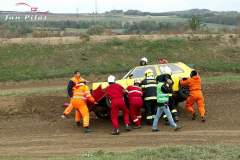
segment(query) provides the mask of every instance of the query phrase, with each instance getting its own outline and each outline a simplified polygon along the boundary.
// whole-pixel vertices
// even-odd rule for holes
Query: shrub
[[[105,45],[108,46],[119,46],[124,44],[125,43],[121,40],[117,38],[115,38],[111,41],[109,41],[105,42]]]
[[[91,26],[90,26],[87,32],[87,34],[92,35],[100,35],[105,32],[105,27],[101,25],[93,25]]]

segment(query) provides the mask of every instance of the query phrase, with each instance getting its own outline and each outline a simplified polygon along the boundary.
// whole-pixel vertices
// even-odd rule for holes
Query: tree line
[[[208,23],[213,23],[229,25],[237,25],[240,20],[240,13],[236,11],[220,12],[211,11],[207,9],[194,9],[186,11],[170,12],[156,13],[146,12],[142,12],[138,10],[128,10],[123,14],[128,15],[133,15],[148,16],[146,15],[155,16],[174,16],[182,18],[188,18],[188,19],[192,17],[192,15],[198,16],[198,17],[201,22]]]

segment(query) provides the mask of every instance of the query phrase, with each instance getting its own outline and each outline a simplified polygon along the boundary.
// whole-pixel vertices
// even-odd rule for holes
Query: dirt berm
[[[104,120],[96,118],[91,112],[90,127],[94,129],[94,133],[84,134],[82,126],[77,128],[74,121],[74,110],[66,120],[61,119],[60,116],[65,108],[61,105],[69,100],[67,94],[60,92],[40,94],[36,94],[25,96],[0,97],[0,158],[29,158],[33,157],[37,158],[64,157],[80,156],[88,151],[92,152],[100,150],[109,151],[123,151],[134,150],[138,148],[153,148],[162,145],[202,145],[227,144],[235,144],[240,145],[240,120],[239,111],[240,87],[238,83],[229,85],[223,84],[205,84],[204,88],[205,106],[207,119],[206,123],[202,123],[199,114],[195,121],[191,120],[191,115],[184,107],[182,102],[178,108],[180,121],[176,123],[184,127],[176,133],[170,126],[163,126],[163,119],[161,119],[158,126],[162,131],[155,133],[151,132],[151,127],[143,126],[141,130],[135,130],[130,132],[124,131],[123,116],[119,117],[121,134],[120,136],[114,136],[110,135],[113,128],[110,120]],[[144,118],[143,124],[146,122]]]

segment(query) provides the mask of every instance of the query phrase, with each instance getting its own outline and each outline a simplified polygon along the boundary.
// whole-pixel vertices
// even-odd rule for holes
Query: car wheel
[[[189,96],[190,93],[189,88],[188,86],[182,86],[180,83],[179,86],[179,95],[180,99],[185,99],[186,100]]]
[[[95,115],[100,119],[109,119],[110,117],[110,111],[106,111],[104,112],[95,112]]]
[[[111,108],[111,102],[109,97],[106,97],[106,103],[109,108]]]

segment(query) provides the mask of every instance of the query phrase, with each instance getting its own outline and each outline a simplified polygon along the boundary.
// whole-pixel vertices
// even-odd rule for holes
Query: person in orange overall
[[[203,122],[205,122],[206,119],[205,114],[204,103],[204,98],[202,94],[201,87],[202,81],[197,72],[198,71],[193,70],[190,75],[191,78],[190,78],[185,81],[182,80],[182,77],[180,77],[180,84],[183,86],[189,86],[190,94],[191,95],[187,98],[185,106],[188,111],[192,114],[192,120],[196,120],[195,119],[197,115],[197,114],[192,107],[195,102],[197,103],[198,110],[201,115],[202,121]]]
[[[76,70],[74,73],[74,77],[70,79],[69,83],[68,84],[68,88],[67,86],[68,93],[70,97],[70,103],[69,105],[65,110],[61,116],[63,119],[67,119],[67,117],[65,116],[69,115],[73,108],[73,105],[71,104],[71,100],[73,96],[73,93],[75,89],[77,84],[81,81],[82,82],[85,80],[81,78],[80,75],[80,71]],[[82,117],[79,111],[76,110],[75,120],[78,127],[79,126],[80,126],[81,117]]]
[[[76,88],[73,93],[73,98],[72,96],[71,102],[74,108],[79,112],[80,112],[83,118],[83,123],[84,131],[85,133],[92,132],[94,131],[90,129],[89,128],[89,111],[87,105],[87,101],[89,101],[95,104],[97,104],[98,103],[94,101],[96,100],[91,96],[90,89],[86,84],[86,82],[82,83],[81,81],[80,83],[76,85]]]

